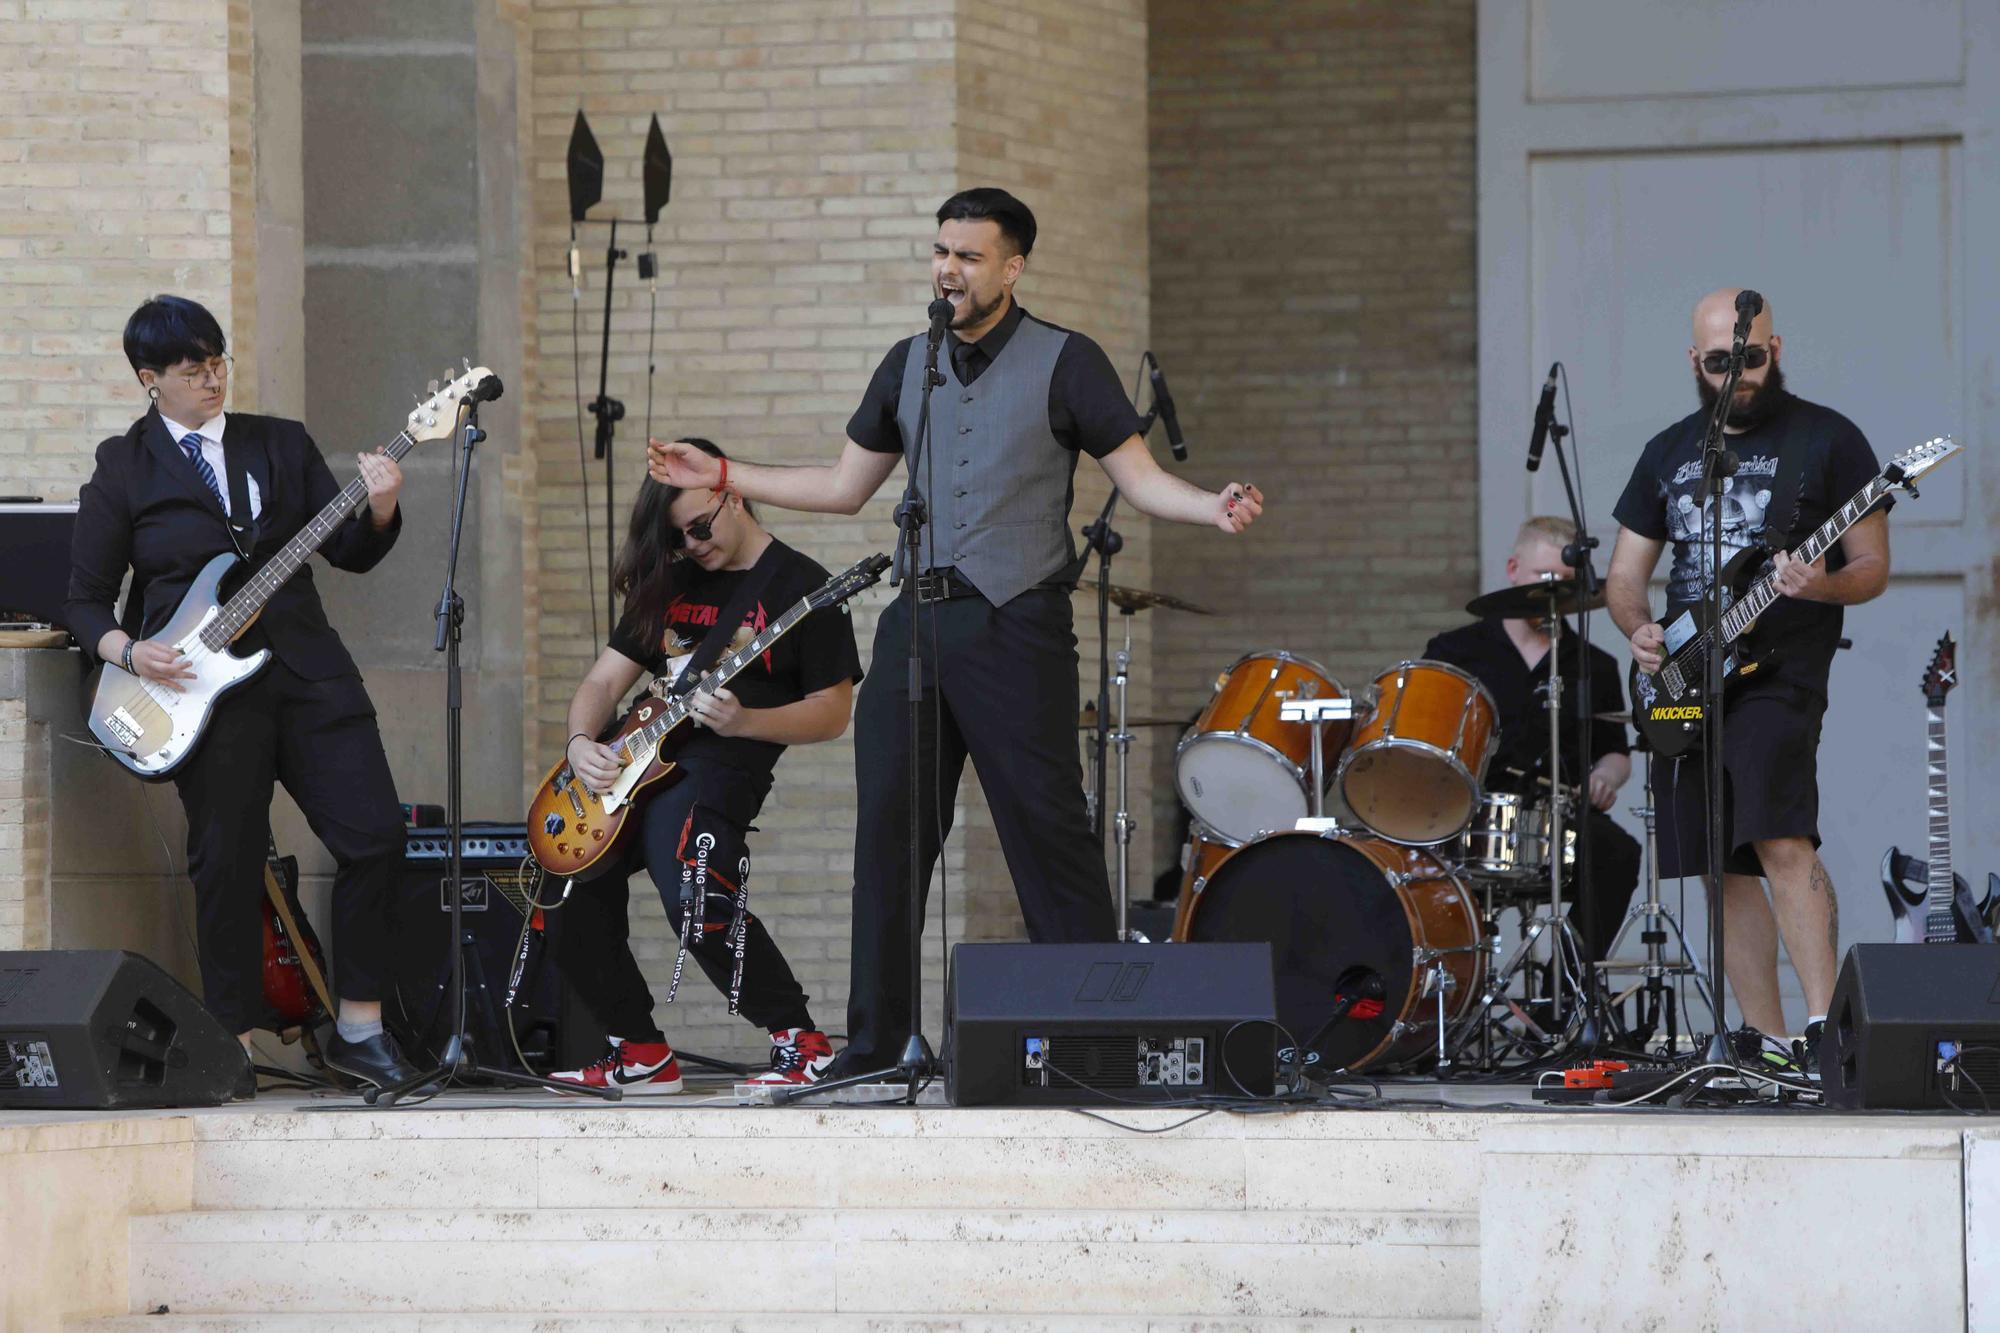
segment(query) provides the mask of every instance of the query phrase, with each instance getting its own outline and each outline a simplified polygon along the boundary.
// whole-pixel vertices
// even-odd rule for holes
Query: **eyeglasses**
[[[713,534],[712,525],[727,502],[728,497],[725,493],[713,509],[703,516],[689,522],[684,529],[677,529],[678,545],[683,547],[687,538],[704,542],[710,540]]]
[[[190,389],[212,382],[218,384],[227,381],[234,359],[226,354],[212,358],[193,371],[175,374],[174,378]]]
[[[1728,352],[1717,350],[1704,354],[1699,364],[1706,373],[1718,375],[1725,373],[1729,369],[1730,356]],[[1756,370],[1765,365],[1770,355],[1768,347],[1752,345],[1744,348],[1743,363],[1745,369]]]

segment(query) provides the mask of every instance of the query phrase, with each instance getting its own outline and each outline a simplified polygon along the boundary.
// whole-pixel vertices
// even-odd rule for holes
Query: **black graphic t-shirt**
[[[1858,427],[1834,410],[1785,394],[1760,426],[1725,439],[1741,462],[1721,500],[1723,561],[1751,545],[1794,547],[1866,485],[1879,471],[1874,452]],[[1664,624],[1700,601],[1710,580],[1710,552],[1700,450],[1709,415],[1702,409],[1664,430],[1647,444],[1613,513],[1619,523],[1639,536],[1673,543]],[[1788,689],[1824,705],[1831,660],[1842,630],[1842,607],[1780,597],[1760,619],[1756,634],[1778,650],[1773,662],[1748,680],[1757,687]],[[1767,512],[1778,506],[1773,492],[1781,447],[1794,440],[1805,450],[1796,510],[1789,532],[1768,532]],[[1828,573],[1844,566],[1845,552],[1838,543],[1825,558]]]
[[[862,674],[850,617],[836,606],[812,612],[766,652],[736,675],[726,686],[746,708],[770,708],[792,703],[844,681],[860,681]],[[706,571],[684,561],[683,587],[668,607],[666,631],[660,643],[641,643],[633,616],[627,615],[613,632],[607,645],[655,675],[668,674],[696,650],[749,570]],[[813,560],[773,539],[777,568],[736,632],[744,643],[829,579],[829,573]],[[678,751],[690,768],[720,766],[762,781],[754,783],[759,803],[784,745],[749,738],[719,736],[704,728],[692,728]]]

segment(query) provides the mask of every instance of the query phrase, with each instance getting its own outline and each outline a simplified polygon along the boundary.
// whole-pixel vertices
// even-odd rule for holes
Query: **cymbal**
[[[1189,725],[1189,719],[1144,715],[1128,715],[1126,722],[1127,728],[1148,727],[1184,727]],[[1078,730],[1094,730],[1099,723],[1096,709],[1086,708],[1079,715]],[[1112,718],[1112,728],[1116,730],[1116,719]]]
[[[1108,590],[1109,601],[1124,612],[1129,613],[1157,607],[1204,615],[1215,614],[1206,607],[1166,594],[1113,583]],[[1087,581],[1078,584],[1075,590],[1077,595],[1096,596],[1097,584]]]
[[[1494,617],[1513,619],[1543,618],[1553,613],[1565,615],[1601,608],[1605,604],[1602,588],[1585,605],[1575,580],[1548,580],[1540,583],[1512,586],[1481,595],[1465,605],[1468,613],[1481,618]]]

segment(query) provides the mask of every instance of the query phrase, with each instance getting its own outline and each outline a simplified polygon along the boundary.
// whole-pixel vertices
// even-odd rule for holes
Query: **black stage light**
[[[656,113],[651,119],[646,141],[643,160],[644,213],[646,225],[650,228],[657,223],[659,215],[669,200],[672,172],[672,158]]]
[[[581,222],[589,208],[602,198],[604,161],[602,153],[582,111],[579,107],[567,150],[567,180],[572,224]]]

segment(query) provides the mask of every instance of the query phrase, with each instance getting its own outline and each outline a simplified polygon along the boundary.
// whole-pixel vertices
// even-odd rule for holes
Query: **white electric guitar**
[[[256,675],[270,659],[269,649],[238,657],[230,645],[248,628],[272,596],[367,499],[366,482],[357,475],[275,555],[225,601],[220,599],[221,584],[243,561],[233,552],[218,553],[201,569],[164,627],[147,637],[174,645],[196,673],[179,689],[129,673],[113,662],[104,663],[88,715],[88,727],[110,755],[139,777],[158,781],[170,777],[197,747],[218,701]],[[497,396],[498,382],[489,369],[471,367],[442,388],[433,380],[430,394],[409,415],[404,429],[383,448],[390,458],[400,460],[416,443],[454,435],[468,399]]]

